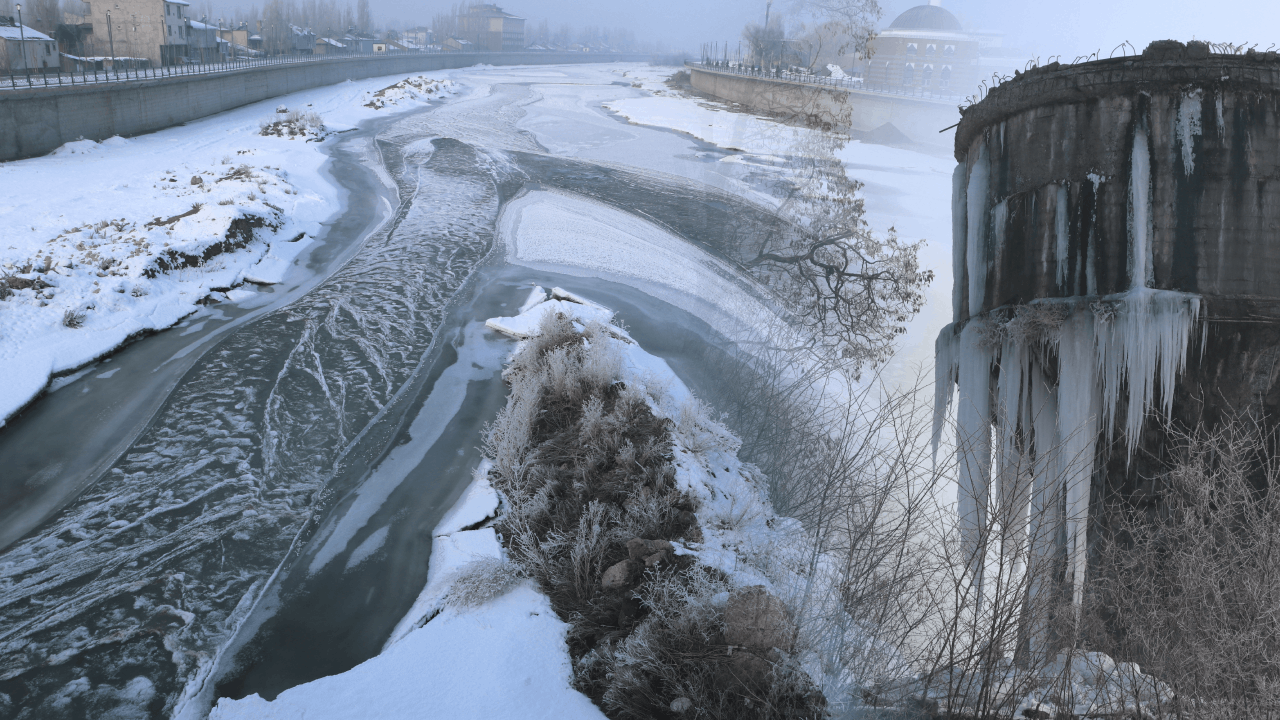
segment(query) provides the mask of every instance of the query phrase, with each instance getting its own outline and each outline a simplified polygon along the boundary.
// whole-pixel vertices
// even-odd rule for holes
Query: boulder
[[[203,181],[200,176],[196,175],[191,178],[190,184],[194,186],[202,185]]]
[[[628,559],[617,563],[605,570],[602,576],[602,587],[606,590],[623,590],[634,586],[641,575],[644,565],[641,561]]]
[[[663,551],[672,551],[674,548],[670,542],[663,540],[649,540],[638,538],[633,538],[626,543],[628,551],[629,559],[636,560],[643,560],[644,558]]]
[[[762,654],[774,649],[787,653],[793,652],[797,628],[783,602],[760,585],[737,590],[730,595],[725,610],[725,639],[728,644],[743,647]]]
[[[649,540],[638,538],[633,538],[627,542],[628,555],[630,560],[642,562],[645,568],[654,568],[664,563],[670,563],[674,557],[674,548],[670,542],[663,540]]]

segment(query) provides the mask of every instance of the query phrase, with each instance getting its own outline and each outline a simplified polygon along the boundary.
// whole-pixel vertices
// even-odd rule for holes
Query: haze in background
[[[1214,42],[1259,43],[1262,50],[1274,42],[1280,47],[1280,3],[1236,0],[1209,2],[1202,0],[942,0],[942,4],[974,29],[991,30],[1008,34],[1008,44],[1026,48],[1043,57],[1061,53],[1067,60],[1101,49],[1104,57],[1122,41],[1128,40],[1140,50],[1155,39],[1206,39]],[[663,42],[667,48],[695,52],[703,41],[739,41],[744,23],[764,21],[765,0],[498,0],[504,9],[535,22],[545,17],[553,27],[565,22],[574,26],[627,27],[635,31],[639,42]],[[449,10],[451,2],[403,0],[372,0],[375,17],[380,24],[399,18],[402,27],[428,22],[433,13]],[[921,2],[913,0],[891,0],[883,3],[882,27],[902,11]],[[776,0],[773,12],[792,13],[787,0]]]

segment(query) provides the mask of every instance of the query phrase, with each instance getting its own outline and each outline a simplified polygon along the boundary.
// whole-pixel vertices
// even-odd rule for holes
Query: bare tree
[[[817,23],[826,28],[826,32],[834,39],[834,50],[837,55],[865,52],[869,40],[874,36],[875,24],[883,13],[876,0],[793,0],[797,10],[816,19]]]
[[[358,0],[356,25],[358,30],[363,33],[370,33],[373,29],[373,17],[370,5],[368,0]]]

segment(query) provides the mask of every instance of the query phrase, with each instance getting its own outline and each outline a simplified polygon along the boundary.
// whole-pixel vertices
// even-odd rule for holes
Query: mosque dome
[[[945,9],[937,5],[920,5],[907,10],[894,19],[888,28],[898,30],[923,30],[953,32],[963,32],[962,26],[955,16]]]

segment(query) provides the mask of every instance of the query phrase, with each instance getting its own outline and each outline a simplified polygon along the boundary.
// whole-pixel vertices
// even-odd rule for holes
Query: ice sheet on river
[[[377,443],[378,422],[415,372],[431,344],[447,303],[491,247],[497,200],[493,179],[475,171],[478,155],[466,145],[445,143],[422,165],[399,169],[405,201],[419,195],[431,201],[407,203],[349,264],[300,301],[228,337],[194,367],[152,423],[104,479],[38,531],[8,549],[0,559],[0,682],[17,678],[37,700],[54,701],[54,689],[73,678],[72,663],[94,684],[112,681],[132,666],[155,681],[156,691],[166,697],[182,691],[176,713],[200,711],[211,698],[210,674],[223,644],[250,612],[270,575],[310,531],[314,510],[326,501],[321,491],[334,475],[364,462],[360,448]]]

